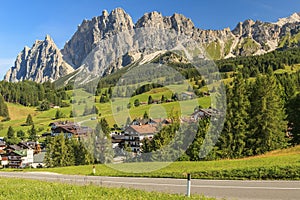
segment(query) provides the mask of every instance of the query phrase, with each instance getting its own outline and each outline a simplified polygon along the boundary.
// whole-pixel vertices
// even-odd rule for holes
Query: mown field
[[[83,186],[58,183],[46,182],[34,180],[16,179],[0,178],[1,183],[0,192],[0,200],[12,200],[21,199],[26,200],[49,199],[67,199],[65,200],[74,199],[87,199],[120,200],[135,200],[156,199],[163,200],[176,199],[192,199],[203,200],[214,199],[212,198],[208,198],[201,196],[196,195],[192,195],[191,198],[188,198],[182,195],[177,195],[160,193],[156,192],[147,192],[139,190],[119,188],[109,188],[101,187],[90,185]]]
[[[116,101],[107,103],[99,103],[99,97],[96,97],[96,103],[94,102],[94,98],[88,93],[81,90],[75,92],[77,102],[67,107],[58,109],[64,114],[65,118],[58,119],[54,119],[57,109],[53,108],[47,111],[40,112],[34,107],[27,107],[17,104],[7,103],[11,119],[10,121],[0,123],[0,136],[5,137],[9,126],[13,127],[15,131],[22,130],[26,132],[32,127],[30,126],[23,126],[26,120],[28,113],[32,115],[35,126],[39,135],[45,132],[49,132],[50,130],[49,123],[56,121],[71,121],[82,122],[82,125],[89,126],[93,128],[96,126],[97,121],[91,119],[91,117],[106,118],[106,119],[111,127],[116,123],[120,126],[125,124],[127,117],[129,116],[133,119],[138,117],[142,117],[146,111],[150,117],[155,118],[167,117],[172,112],[180,115],[189,116],[197,105],[200,105],[205,108],[209,107],[211,102],[210,97],[204,97],[193,100],[147,105],[141,105],[137,107],[132,106],[128,113],[127,107],[126,107],[129,102],[133,105],[134,100],[138,98],[140,102],[147,102],[149,94],[150,95],[157,100],[163,95],[168,98],[171,98],[171,94],[169,90],[161,88],[158,88],[144,94],[138,95],[128,99],[117,99]],[[95,115],[81,116],[87,103],[91,108],[93,104],[98,108],[101,115]],[[76,115],[77,115],[75,119],[69,117],[71,110],[75,110]],[[72,96],[73,91],[68,91],[69,96]]]
[[[96,165],[96,176],[123,176],[146,177],[157,177],[180,178],[186,178],[186,174],[190,173],[194,179],[220,179],[243,180],[300,180],[300,146],[292,148],[268,153],[264,155],[242,159],[213,161],[189,162],[159,163],[131,163],[108,165]],[[88,166],[80,166],[45,169],[26,169],[24,170],[45,171],[65,174],[92,175],[92,165]],[[155,171],[151,170],[167,164],[170,164],[166,167]],[[136,171],[144,171],[141,173],[132,173]],[[123,172],[125,171],[132,171],[129,173]],[[117,169],[122,169],[123,171],[118,171]],[[10,171],[13,169],[7,169]]]

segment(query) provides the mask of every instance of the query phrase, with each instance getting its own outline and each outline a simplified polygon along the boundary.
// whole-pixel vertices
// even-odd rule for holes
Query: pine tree
[[[31,115],[29,114],[28,114],[25,124],[27,126],[32,126],[34,123]]]
[[[8,108],[6,104],[2,95],[0,93],[0,116],[4,117],[6,119],[4,120],[9,120],[9,113]]]
[[[105,118],[102,118],[100,121],[100,125],[102,130],[105,135],[105,136],[109,136],[110,132],[110,129],[108,123]]]
[[[55,119],[65,118],[64,117],[64,115],[58,108],[55,115]]]
[[[151,104],[153,104],[153,99],[151,95],[148,97],[148,102],[149,106]]]
[[[17,130],[17,137],[21,139],[21,140],[25,140],[26,138],[26,134],[23,130],[19,130],[18,132]]]
[[[13,128],[11,127],[13,126],[9,126],[7,133],[7,139],[10,139],[15,138],[15,132]]]
[[[6,143],[9,144],[18,144],[20,141],[20,139],[15,136],[15,132],[13,128],[10,126],[9,127],[7,133],[7,137],[5,139]]]
[[[131,122],[131,118],[129,117],[127,117],[126,122],[126,126],[129,126]]]
[[[248,155],[258,154],[262,154],[268,151],[285,147],[287,145],[287,141],[285,137],[285,132],[287,127],[287,123],[285,120],[285,112],[282,100],[280,96],[281,92],[278,88],[278,85],[272,71],[270,69],[266,75],[258,76],[256,80],[252,89],[252,93],[250,98],[251,102],[250,121],[250,131],[248,137],[249,138],[247,146],[248,146]]]
[[[139,99],[135,99],[134,104],[135,108],[136,107],[140,106],[140,103]]]
[[[300,94],[298,94],[298,95],[291,99],[288,105],[288,119],[290,123],[290,128],[292,128],[291,132],[292,134],[292,144],[296,145],[300,144]]]
[[[200,155],[207,154],[206,149],[204,142],[206,135],[208,131],[209,125],[209,119],[203,119],[205,120],[200,120],[198,126],[198,130],[196,130],[197,132],[192,143],[188,148],[186,152],[187,156],[189,156],[190,160],[193,161],[198,161],[202,159],[200,156]],[[191,131],[191,127],[190,127],[186,130]]]
[[[37,133],[37,132],[34,125],[32,125],[30,130],[28,132],[29,137],[27,138],[31,141],[37,141],[38,138]]]
[[[74,117],[74,113],[71,109],[69,116],[70,118],[74,118],[75,116]]]
[[[63,133],[62,133],[57,136],[48,139],[47,144],[47,149],[45,159],[46,165],[49,167],[58,167],[71,166],[75,164],[74,150],[73,149],[72,144],[70,139],[65,137]]]
[[[147,111],[146,110],[143,116],[143,120],[144,119],[148,120],[149,118]]]
[[[161,97],[161,103],[165,103],[167,100],[167,99],[163,94]]]
[[[39,110],[41,111],[45,111],[50,109],[50,103],[49,102],[44,100],[44,101],[41,102],[39,106]]]
[[[111,143],[111,139],[110,136],[105,133],[105,127],[103,126],[104,122],[105,121],[100,121],[97,125],[95,130],[94,149],[94,157],[98,163],[108,163],[112,162],[114,154]]]
[[[220,153],[222,158],[236,158],[243,157],[246,144],[246,138],[248,127],[248,123],[249,117],[248,112],[250,104],[247,93],[245,80],[243,80],[242,75],[238,74],[233,83],[233,88],[227,88],[227,108],[226,119],[223,131],[221,136],[219,140],[219,144],[221,151]]]
[[[91,156],[91,152],[88,151],[87,148],[84,143],[80,140],[78,141],[73,139],[72,142],[72,146],[74,154],[75,160],[75,165],[85,165],[92,164],[93,162],[93,157]]]

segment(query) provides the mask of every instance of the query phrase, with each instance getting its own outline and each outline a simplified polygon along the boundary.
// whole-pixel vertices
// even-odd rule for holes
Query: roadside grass
[[[101,199],[105,200],[110,199],[114,200],[117,199],[135,200],[137,199],[141,200],[148,199],[150,200],[155,199],[165,200],[174,199],[193,199],[204,200],[215,199],[213,198],[208,198],[198,195],[193,195],[189,198],[182,195],[172,194],[168,194],[156,192],[148,192],[140,190],[133,189],[117,188],[112,188],[102,187],[91,185],[84,185],[84,186],[61,183],[48,182],[35,180],[18,179],[12,178],[0,178],[1,183],[0,192],[0,200],[9,200],[22,199],[26,200],[45,199]]]
[[[300,180],[300,146],[291,148],[275,151],[259,156],[240,159],[212,161],[186,162],[160,163],[155,162],[151,163],[130,163],[106,165],[101,165],[103,164],[96,165],[96,176],[113,176],[146,177],[175,178],[186,178],[187,173],[190,173],[194,179],[218,179],[241,180]],[[63,174],[92,175],[92,165],[86,166],[77,166],[57,168],[35,169],[27,169],[21,170],[5,169],[5,171],[42,171],[53,172]],[[144,173],[128,173],[116,170],[117,168],[126,170],[130,169],[131,172],[138,171],[144,170]],[[168,165],[167,167],[151,172],[151,169],[157,169],[158,166],[164,166]]]

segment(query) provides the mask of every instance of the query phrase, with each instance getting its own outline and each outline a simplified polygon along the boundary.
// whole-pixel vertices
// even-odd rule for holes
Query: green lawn
[[[26,132],[32,127],[28,126],[23,126],[26,120],[28,114],[32,115],[35,126],[38,131],[38,134],[41,134],[50,130],[48,126],[50,122],[57,121],[57,120],[52,119],[56,116],[55,115],[57,109],[51,109],[47,111],[41,112],[42,111],[37,111],[35,107],[26,107],[21,105],[8,103],[8,107],[11,118],[11,120],[6,122],[1,122],[0,136],[5,136],[7,132],[8,126],[12,126],[17,133],[18,130],[22,130]],[[69,115],[72,108],[70,107],[66,107],[68,108],[61,108],[60,110],[65,114],[66,118],[59,120],[70,120]]]
[[[155,192],[147,192],[139,190],[132,189],[118,188],[111,188],[101,187],[90,185],[83,186],[68,184],[47,182],[34,180],[16,179],[0,178],[1,183],[0,192],[0,200],[10,200],[21,199],[26,200],[49,199],[67,199],[65,200],[74,199],[85,199],[122,200],[120,199],[132,200],[141,199],[139,200],[150,199],[148,200],[157,199],[164,200],[174,199],[194,199],[203,200],[214,199],[212,198],[206,198],[202,196],[192,195],[191,198],[188,198],[182,195],[167,194]]]
[[[271,152],[265,155],[242,159],[213,161],[189,162],[159,163],[131,163],[107,165],[96,165],[96,176],[125,176],[148,177],[158,177],[181,178],[185,178],[187,173],[191,173],[193,178],[200,179],[248,179],[252,180],[261,179],[275,179],[300,180],[300,146],[289,149]],[[68,174],[91,175],[92,171],[92,166],[73,166],[71,167],[40,169],[25,169],[25,171],[29,170],[54,172],[64,174]],[[160,167],[161,166],[167,166],[163,168],[155,171],[151,171]],[[117,169],[122,169],[124,172],[116,170]],[[142,171],[142,173],[134,173]],[[10,172],[12,169],[8,169]],[[126,173],[125,171],[131,171]]]
[[[82,125],[89,126],[94,128],[97,122],[96,120],[90,120],[93,115],[86,116],[82,116],[85,106],[87,105],[91,108],[93,104],[98,108],[101,114],[100,118],[106,118],[111,128],[116,122],[119,126],[124,125],[128,116],[132,119],[142,117],[145,112],[147,112],[151,118],[168,118],[171,112],[180,116],[188,116],[193,113],[194,108],[199,105],[205,108],[209,107],[211,102],[211,97],[205,97],[192,100],[148,105],[141,105],[137,107],[132,106],[128,114],[127,105],[129,101],[133,105],[134,100],[138,98],[140,102],[148,102],[148,96],[151,95],[154,100],[160,100],[162,95],[170,99],[173,91],[183,91],[187,88],[183,85],[171,85],[167,88],[158,88],[154,89],[149,92],[129,98],[117,99],[113,102],[103,103],[99,104],[99,97],[95,97],[90,94],[82,90],[76,90],[73,99],[75,99],[77,103],[72,104],[68,107],[59,109],[64,113],[66,118],[58,119],[63,120],[81,122],[83,121]],[[25,122],[28,114],[32,115],[35,126],[39,134],[50,131],[50,127],[48,126],[51,122],[58,121],[54,119],[57,109],[51,109],[43,112],[39,111],[34,107],[27,107],[17,104],[7,103],[11,119],[9,122],[1,122],[0,131],[0,136],[6,136],[7,130],[9,126],[13,127],[15,131],[22,130],[26,132],[32,127],[28,126],[22,126]],[[77,115],[75,119],[69,118],[70,112],[74,108]],[[73,91],[68,91],[68,95],[72,96]]]

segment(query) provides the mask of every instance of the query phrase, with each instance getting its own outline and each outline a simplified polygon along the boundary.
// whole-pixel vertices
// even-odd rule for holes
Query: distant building
[[[222,113],[216,109],[210,108],[207,109],[198,109],[191,115],[191,119],[192,121],[196,121],[206,118],[216,117],[220,115]]]
[[[133,152],[137,153],[141,151],[142,141],[142,140],[146,138],[151,139],[155,136],[154,135],[160,131],[160,127],[162,127],[173,123],[170,119],[148,119],[136,118],[138,119],[134,119],[124,130],[123,133],[116,134],[112,134],[112,143],[114,149],[118,147],[122,149],[126,146],[130,147],[132,151]]]
[[[72,137],[79,138],[77,137],[82,137],[86,136],[93,131],[91,128],[83,126],[80,126],[79,124],[72,122],[64,121],[66,122],[54,122],[49,124],[50,127],[51,125],[51,134],[52,136],[56,136],[62,133],[66,136],[65,137],[71,138]]]
[[[124,132],[125,132],[125,145],[129,147],[130,147],[133,152],[140,152],[142,144],[142,140],[146,138],[151,139],[154,137],[154,136],[158,131],[156,126],[148,124],[144,125],[131,125],[126,128]]]
[[[17,150],[11,151],[5,154],[5,159],[3,159],[8,161],[8,167],[13,168],[23,168],[29,166],[33,163],[33,149],[25,149],[21,150]]]
[[[1,164],[3,167],[18,168],[23,168],[29,166],[31,166],[33,162],[33,157],[35,152],[37,152],[37,148],[40,146],[34,142],[20,142],[19,144],[15,145],[11,145],[5,146],[5,148],[1,150],[0,156],[1,160]]]
[[[31,166],[34,168],[41,168],[45,167],[45,161],[44,163],[46,152],[47,151],[42,151],[44,152],[41,152],[37,154],[36,153],[33,157],[33,162]]]
[[[180,99],[181,100],[188,100],[193,99],[197,97],[194,92],[183,92],[182,94],[181,92]]]

